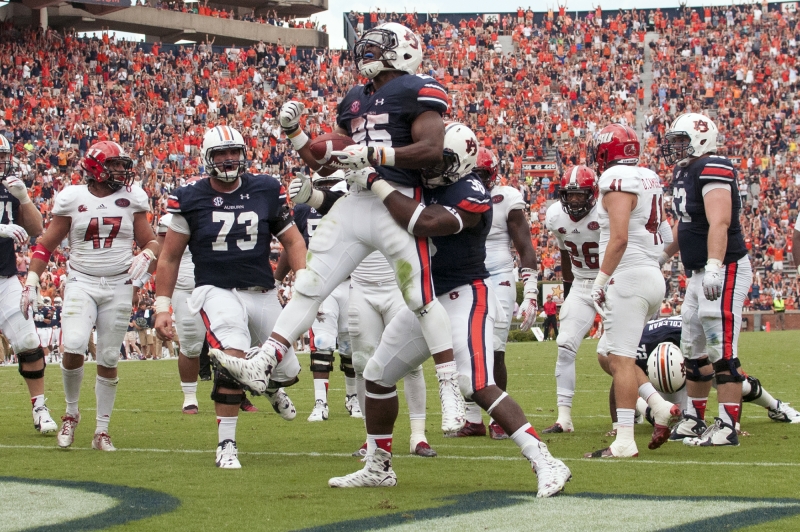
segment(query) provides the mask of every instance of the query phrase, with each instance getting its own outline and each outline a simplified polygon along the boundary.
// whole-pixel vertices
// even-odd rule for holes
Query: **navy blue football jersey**
[[[402,147],[412,144],[411,126],[416,118],[424,112],[433,111],[442,115],[448,110],[448,96],[446,90],[431,77],[422,75],[402,75],[388,82],[376,91],[372,83],[356,86],[350,90],[338,106],[337,125],[345,130],[356,143],[369,146],[381,146]],[[421,171],[416,169],[405,169],[389,166],[380,166],[375,169],[384,179],[404,186],[415,187],[421,185]]]
[[[431,238],[435,250],[431,265],[435,292],[437,296],[444,294],[459,286],[490,277],[485,267],[486,251],[486,240],[492,225],[492,211],[491,196],[476,175],[470,174],[451,185],[423,190],[424,201],[428,205],[437,204],[447,207],[456,207],[465,211],[482,214],[480,222],[473,227],[465,228],[457,234]]]
[[[33,315],[34,320],[34,324],[36,328],[48,328],[53,326],[52,322],[47,322],[44,320],[51,320],[53,312],[52,307],[48,306],[40,306],[38,310]]]
[[[61,327],[61,317],[62,307],[53,307],[53,310],[51,318],[51,327]]]
[[[0,185],[0,224],[5,224],[18,223],[19,219],[19,211],[20,205],[18,199],[9,193],[5,186]],[[15,245],[12,239],[8,238],[0,238],[0,276],[9,277],[16,275],[17,271],[16,264]]]
[[[306,204],[296,204],[293,210],[293,215],[296,226],[302,235],[308,248],[310,238],[312,237],[316,228],[319,224],[323,216],[320,212]]]
[[[702,190],[707,184],[718,183],[729,185],[731,194],[732,210],[725,257],[722,263],[727,264],[735,262],[747,254],[739,219],[741,207],[736,170],[727,158],[714,155],[697,159],[684,168],[676,165],[673,174],[673,204],[679,219],[678,236],[681,259],[686,269],[697,270],[704,268],[708,259],[707,250],[707,242],[709,226],[704,207]]]
[[[637,350],[637,357],[636,364],[647,374],[647,360],[650,353],[655,349],[658,344],[666,342],[670,342],[679,347],[680,347],[682,324],[682,318],[678,316],[649,321],[646,325]]]
[[[286,193],[281,183],[271,176],[247,174],[241,176],[241,186],[233,192],[221,193],[212,188],[210,179],[198,180],[175,190],[169,197],[167,208],[169,212],[182,215],[187,221],[191,231],[189,246],[195,266],[195,286],[211,285],[221,288],[243,288],[259,286],[269,289],[274,287],[273,271],[269,259],[271,236],[280,234],[294,223],[286,199]]]

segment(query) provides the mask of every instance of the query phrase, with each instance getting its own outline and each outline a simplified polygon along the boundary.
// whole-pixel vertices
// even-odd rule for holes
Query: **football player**
[[[348,328],[349,337],[352,344],[352,368],[356,377],[357,402],[359,417],[363,409],[365,398],[365,384],[363,372],[368,360],[375,352],[385,327],[401,308],[405,307],[402,294],[396,284],[393,270],[383,255],[375,250],[352,273],[349,289]],[[438,455],[430,446],[425,435],[426,407],[426,388],[421,365],[404,377],[404,391],[409,413],[411,430],[410,443],[410,452],[418,456],[433,457]],[[343,183],[328,191],[311,189],[307,178],[301,176],[292,181],[289,190],[291,199],[300,206],[304,202],[313,209],[321,208],[325,194],[344,195]],[[367,443],[352,454],[363,458],[366,454]],[[447,399],[460,397],[454,392]]]
[[[29,320],[27,311],[20,312],[19,304],[22,288],[17,278],[16,255],[16,246],[24,244],[30,236],[36,237],[42,233],[42,216],[31,200],[24,182],[13,175],[12,147],[6,138],[0,134],[0,178],[2,182],[0,189],[0,329],[17,356],[19,374],[24,378],[31,398],[34,427],[43,434],[53,433],[58,429],[45,403],[44,390],[45,356],[44,348],[41,344],[33,320]]]
[[[734,446],[739,444],[735,426],[739,420],[742,386],[747,377],[739,371],[738,344],[743,304],[751,285],[752,271],[739,220],[741,206],[736,169],[729,159],[717,155],[717,126],[709,117],[697,113],[688,113],[678,116],[668,130],[660,150],[667,163],[673,166],[673,203],[678,219],[675,229],[676,239],[663,253],[662,264],[679,249],[682,262],[689,278],[682,310],[683,325],[681,349],[686,359],[688,405],[682,421],[675,429],[675,435],[687,437],[683,443],[701,446]],[[711,430],[701,431],[709,393],[714,375],[717,383],[718,415]]]
[[[204,136],[202,156],[210,178],[197,180],[173,191],[168,200],[167,209],[173,216],[164,241],[164,251],[157,267],[156,330],[163,339],[171,339],[173,326],[170,308],[185,248],[189,247],[194,265],[195,287],[187,305],[190,313],[200,313],[206,329],[206,337],[212,352],[223,350],[232,357],[243,357],[253,346],[266,341],[281,310],[276,293],[272,268],[269,261],[271,239],[274,234],[283,245],[291,267],[296,271],[304,267],[306,247],[292,219],[282,184],[271,176],[246,173],[246,146],[242,135],[232,127],[221,125],[208,130]],[[218,427],[218,443],[215,462],[218,468],[240,469],[236,437],[238,414],[243,398],[243,387],[223,371],[217,370],[211,396],[214,401]],[[259,392],[266,392],[273,407],[284,419],[293,420],[297,412],[282,387],[296,383],[300,367],[293,351],[288,351],[276,368],[270,368],[271,378]],[[262,371],[258,377],[266,380],[267,371]]]
[[[70,253],[62,314],[62,335],[64,350],[61,367],[67,408],[57,438],[59,447],[66,448],[73,444],[76,428],[81,418],[78,406],[84,371],[84,356],[93,327],[97,326],[96,426],[91,448],[104,451],[116,450],[107,431],[118,385],[117,366],[120,348],[126,333],[133,294],[133,282],[139,282],[146,276],[152,260],[158,255],[158,246],[147,218],[149,203],[146,193],[134,183],[133,162],[118,143],[102,141],[90,146],[81,162],[88,184],[67,187],[58,194],[52,212],[52,222],[33,248],[29,272],[21,298],[22,312],[38,306],[39,277],[44,272],[52,251],[67,237]],[[134,242],[143,250],[135,258],[131,252]]]
[[[505,392],[507,385],[507,371],[504,358],[507,339],[513,316],[516,299],[516,284],[513,273],[514,261],[511,251],[512,242],[519,257],[520,277],[524,284],[524,299],[519,311],[519,318],[523,319],[521,330],[528,330],[533,324],[537,316],[538,277],[536,255],[530,237],[530,226],[523,211],[527,206],[520,192],[513,187],[499,186],[498,159],[492,150],[480,147],[477,154],[475,172],[491,195],[493,209],[492,226],[486,241],[486,267],[490,277],[487,282],[492,286],[499,303],[494,330],[494,379],[499,388]],[[466,404],[466,422],[464,428],[453,435],[460,437],[486,435],[486,427],[483,422],[480,406],[469,400]],[[509,437],[494,420],[490,420],[489,434],[492,439],[505,439]]]
[[[543,433],[574,432],[571,410],[576,386],[575,363],[578,349],[583,339],[591,328],[597,313],[591,295],[591,290],[600,267],[599,250],[600,230],[596,203],[599,192],[596,173],[587,166],[579,165],[567,169],[561,179],[558,202],[552,204],[547,210],[545,225],[557,241],[560,252],[565,298],[560,310],[560,320],[561,328],[557,337],[556,386],[558,417],[553,425],[543,430]]]
[[[46,358],[50,356],[50,348],[52,341],[53,330],[52,325],[53,311],[52,302],[50,297],[42,297],[42,303],[33,315],[34,322],[40,342]]]
[[[638,450],[633,436],[637,392],[649,403],[655,420],[654,432],[648,447],[655,450],[669,438],[669,425],[680,416],[680,407],[663,400],[645,375],[638,371],[635,362],[639,338],[648,318],[658,310],[665,291],[665,286],[658,262],[663,249],[663,238],[671,236],[669,225],[664,222],[663,193],[658,174],[637,165],[641,146],[635,132],[628,126],[612,124],[602,129],[596,136],[592,154],[600,175],[597,210],[600,227],[600,269],[592,285],[591,294],[596,310],[603,316],[605,329],[598,346],[598,359],[602,368],[613,377],[612,391],[618,426],[615,440],[609,447],[585,454],[586,458],[638,457]]]
[[[341,359],[340,368],[345,374],[345,407],[352,418],[362,418],[357,396],[356,376],[352,361],[351,343],[348,331],[348,305],[350,286],[349,276],[320,305],[314,322],[309,332],[311,367],[314,383],[315,404],[307,421],[314,422],[328,420],[329,410],[327,396],[330,373],[335,359],[333,354],[337,347]],[[324,215],[306,203],[296,203],[293,213],[295,222],[307,245]],[[344,171],[338,171],[328,176],[321,176],[315,173],[311,180],[314,188],[321,191],[340,188],[345,191]],[[276,269],[276,279],[282,279],[288,271],[288,266],[283,255]]]
[[[61,355],[63,348],[61,326],[61,315],[63,304],[63,299],[57,295],[53,300],[53,313],[51,321],[53,331],[52,336],[50,356],[50,360],[60,361]]]
[[[431,187],[425,190],[424,199],[427,206],[419,210],[417,202],[401,193],[390,193],[383,202],[398,223],[417,236],[430,237],[438,252],[433,256],[432,268],[436,289],[450,318],[461,391],[466,398],[471,398],[496,419],[530,462],[538,477],[538,497],[548,497],[560,492],[571,476],[569,469],[560,461],[552,457],[516,402],[495,384],[493,374],[493,331],[497,304],[485,265],[486,255],[486,238],[492,226],[491,197],[473,171],[477,151],[477,139],[465,125],[454,123],[446,127],[443,163],[426,172]],[[328,480],[331,487],[375,487],[396,485],[396,475],[392,469],[392,433],[398,410],[396,381],[431,356],[419,324],[410,309],[402,309],[388,326],[375,353],[365,367],[368,448],[365,467],[357,472]],[[363,188],[374,188],[382,178],[380,174],[364,170],[348,175],[352,182]]]
[[[234,377],[254,389],[264,389],[255,380],[264,380],[263,375],[312,324],[320,304],[372,251],[379,250],[389,260],[406,303],[419,319],[426,339],[437,361],[452,360],[452,343],[447,314],[435,297],[430,274],[430,252],[427,239],[415,237],[394,221],[381,201],[396,190],[419,202],[423,181],[420,169],[441,164],[444,134],[442,115],[449,108],[447,91],[431,77],[415,75],[423,57],[424,44],[419,36],[400,24],[386,23],[369,30],[355,43],[354,58],[360,74],[370,80],[366,85],[353,87],[339,103],[335,131],[352,137],[356,144],[333,154],[337,167],[352,170],[373,166],[383,178],[375,188],[353,190],[337,202],[322,220],[310,245],[308,267],[297,273],[293,295],[277,322],[272,336],[264,350],[247,360],[235,360],[225,357],[220,361]],[[284,104],[279,115],[280,124],[298,154],[311,169],[329,174],[311,154],[308,137],[299,126],[304,107],[296,100]],[[457,376],[441,367],[438,375],[444,394],[456,388]],[[464,424],[453,411],[453,417],[446,417],[442,425],[457,432]]]

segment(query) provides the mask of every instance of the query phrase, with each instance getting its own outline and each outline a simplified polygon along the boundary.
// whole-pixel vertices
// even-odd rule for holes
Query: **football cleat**
[[[465,422],[464,426],[459,431],[447,433],[443,436],[448,437],[456,437],[485,436],[487,432],[485,424],[481,421],[480,423]]]
[[[644,420],[645,420],[651,425],[655,425],[655,420],[652,413],[652,409],[648,406],[645,411]],[[644,421],[639,421],[639,417],[640,419],[641,417],[637,412],[637,417],[635,421],[635,423],[640,424],[644,423],[642,422]]]
[[[542,433],[552,434],[557,433],[569,433],[574,432],[574,427],[571,421],[569,422],[556,422],[551,426],[543,430]]]
[[[75,429],[80,420],[80,414],[78,413],[75,417],[65,414],[62,418],[62,426],[57,436],[57,442],[59,447],[66,448],[70,446],[73,442]]]
[[[776,408],[767,410],[769,418],[776,422],[793,423],[800,423],[800,412],[789,406],[789,403],[784,403],[779,400]]]
[[[553,496],[564,490],[565,485],[571,478],[571,472],[567,466],[561,461],[553,457],[549,452],[545,444],[541,441],[537,443],[542,454],[535,460],[530,460],[533,470],[537,476],[538,482],[538,487],[537,498],[544,498]]]
[[[373,455],[366,457],[366,463],[363,469],[342,477],[336,477],[329,479],[328,483],[330,487],[348,488],[361,487],[389,487],[396,486],[397,482],[397,478],[395,473],[392,468],[392,454],[382,449],[378,448]]]
[[[508,439],[509,436],[500,425],[493,421],[489,426],[489,436],[494,440],[501,440]]]
[[[439,384],[439,393],[442,411],[442,421],[441,428],[444,433],[455,433],[461,430],[464,426],[466,422],[466,410],[464,402],[458,383],[458,372],[453,372],[445,374],[437,371],[437,377]]]
[[[723,421],[719,418],[715,418],[715,425],[710,425],[700,437],[686,438],[683,441],[684,444],[690,446],[739,446],[738,436],[735,428]]]
[[[615,440],[609,447],[585,454],[583,458],[619,458],[638,457],[638,449],[634,440],[629,443],[630,444],[624,446],[620,444]]]
[[[413,454],[422,457],[437,457],[437,452],[431,448],[427,442],[423,441],[418,443],[414,446],[412,441],[411,454]]]
[[[36,408],[33,408],[32,412],[35,429],[42,434],[50,434],[55,432],[58,430],[58,426],[51,416],[48,408],[44,404]]]
[[[212,379],[210,375],[202,375],[204,376],[200,376],[200,381],[211,381]]]
[[[238,450],[235,440],[227,439],[218,444],[216,451],[216,459],[215,461],[216,467],[226,469],[240,469],[241,465],[238,459]]]
[[[652,450],[656,449],[663,445],[669,438],[671,434],[671,427],[680,420],[681,412],[680,408],[676,405],[668,402],[663,402],[661,407],[656,407],[651,410],[655,423],[651,440],[647,447]]]
[[[352,453],[352,456],[355,457],[362,458],[362,459],[366,457],[367,453],[367,443],[365,442],[360,448]]]
[[[279,388],[277,391],[271,394],[267,393],[267,397],[275,412],[279,414],[284,420],[291,421],[296,417],[296,410],[293,403],[289,397],[285,392],[283,388]]]
[[[104,432],[100,432],[95,434],[92,441],[91,447],[96,450],[107,451],[116,451],[116,449],[111,441],[109,434]]]
[[[706,431],[707,427],[705,421],[695,416],[690,415],[685,412],[684,411],[682,420],[674,427],[668,440],[675,442],[675,441],[682,442],[684,438],[692,438],[701,436]]]
[[[258,408],[250,401],[248,397],[244,396],[244,397],[240,405],[240,410],[246,412],[259,412]]]
[[[616,437],[617,435],[617,430],[616,428],[612,428],[612,430],[611,430],[606,433],[605,432],[605,436],[610,437]]]
[[[277,363],[277,359],[273,348],[265,344],[262,348],[258,347],[248,350],[246,358],[240,358],[229,355],[220,350],[213,348],[209,349],[209,357],[228,372],[231,377],[255,395],[261,395],[265,393],[268,385],[269,377]]]
[[[183,414],[192,415],[198,414],[199,410],[199,409],[197,405],[189,404],[191,405],[187,405],[182,408],[182,412]]]
[[[357,418],[363,418],[363,416],[358,400],[356,393],[351,395],[346,395],[345,402],[345,407],[349,413],[350,417]]]
[[[310,415],[307,420],[311,422],[325,421],[328,420],[328,404],[319,398],[315,403],[315,405]]]

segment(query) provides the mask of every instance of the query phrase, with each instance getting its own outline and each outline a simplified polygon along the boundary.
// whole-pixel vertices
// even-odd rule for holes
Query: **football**
[[[685,361],[681,351],[677,346],[670,342],[665,342],[659,344],[649,355],[647,363],[648,375],[649,379],[655,388],[660,392],[669,394],[674,393],[682,389],[685,384]]]
[[[341,150],[355,143],[349,136],[337,133],[328,133],[319,136],[310,141],[309,146],[310,151],[316,162],[331,169],[341,169],[341,167],[335,164],[335,160],[331,165],[331,152]]]

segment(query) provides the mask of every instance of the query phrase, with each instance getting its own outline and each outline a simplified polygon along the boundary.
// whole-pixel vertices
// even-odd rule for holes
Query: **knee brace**
[[[42,369],[30,371],[22,368],[23,363],[32,363],[45,358],[43,349],[41,346],[31,350],[17,354],[19,368],[18,370],[21,376],[26,379],[40,379],[44,377],[46,364],[45,361]]]
[[[214,381],[210,397],[214,402],[223,404],[234,405],[240,404],[244,398],[244,393],[240,384],[229,376],[226,370],[219,368],[215,368],[214,373]],[[220,392],[218,388],[227,388],[239,391],[237,393],[225,392]]]
[[[751,388],[750,392],[742,397],[743,402],[751,402],[761,397],[763,389],[758,379],[747,375],[746,381],[750,384]]]
[[[313,372],[319,372],[330,373],[332,370],[335,357],[331,352],[327,351],[316,350],[309,355],[311,360],[310,369]]]
[[[710,382],[714,377],[714,373],[706,375],[701,373],[700,368],[707,366],[711,364],[707,357],[700,359],[685,359],[686,380],[696,382]]]
[[[717,384],[738,383],[744,382],[746,379],[744,375],[737,370],[740,366],[740,362],[738,358],[726,359],[728,360],[722,359],[712,364],[716,373],[716,380]],[[730,371],[730,375],[726,374],[720,374],[721,371]]]
[[[355,378],[355,370],[353,364],[352,356],[344,355],[340,353],[340,370],[345,373],[345,376],[351,378]]]

